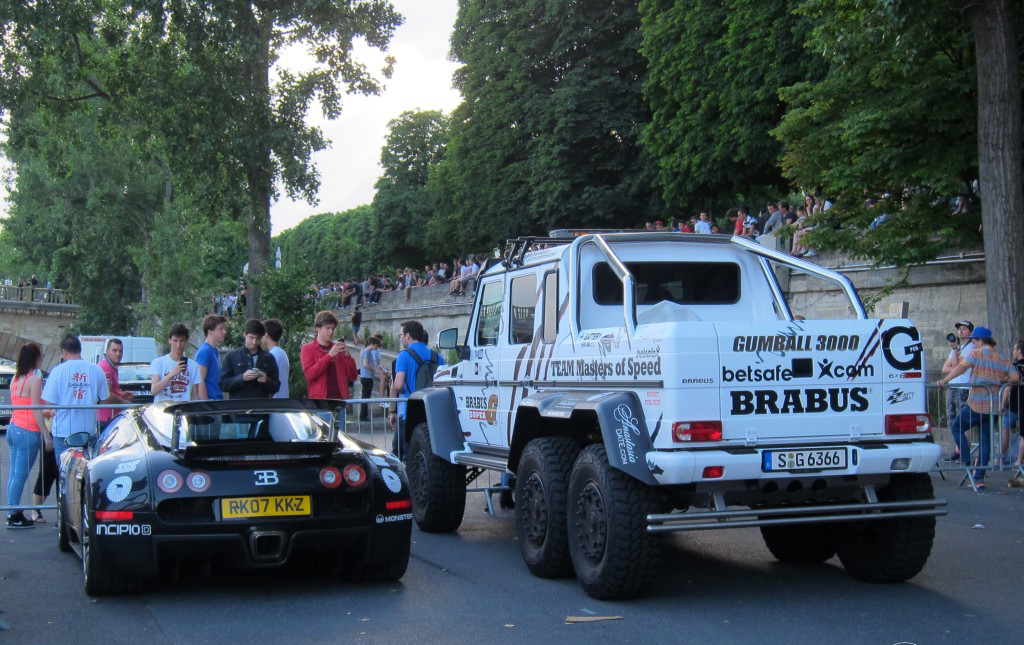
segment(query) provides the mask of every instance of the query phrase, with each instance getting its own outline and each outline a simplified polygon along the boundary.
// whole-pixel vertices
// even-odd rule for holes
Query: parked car
[[[118,379],[121,390],[133,392],[134,396],[132,403],[138,404],[151,403],[154,398],[151,389],[151,375],[150,362],[123,362],[118,365]]]
[[[348,579],[362,581],[395,580],[404,576],[409,558],[412,514],[408,485],[400,462],[392,455],[339,433],[341,401],[270,399],[178,403],[160,402],[123,412],[93,441],[86,432],[70,436],[63,456],[58,501],[58,547],[64,551],[74,551],[82,558],[85,590],[89,595],[135,593],[160,574],[191,566],[208,571],[211,565],[248,569],[278,568],[304,556]]]

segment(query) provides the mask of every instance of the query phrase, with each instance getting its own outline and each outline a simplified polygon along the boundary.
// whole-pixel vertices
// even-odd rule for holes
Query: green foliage
[[[429,181],[428,191],[437,202],[437,215],[426,232],[431,246],[450,253],[490,247],[505,237],[563,227],[634,225],[658,212],[661,203],[651,189],[653,167],[636,144],[640,128],[649,118],[640,92],[646,69],[638,52],[639,20],[634,2],[587,3],[576,0],[532,1],[510,5],[496,0],[469,0],[461,4],[452,38],[452,57],[464,64],[455,74],[455,83],[465,99],[452,115],[452,136],[444,160]]]
[[[283,265],[299,261],[308,265],[312,279],[302,286],[308,289],[313,281],[320,283],[343,280],[353,277],[362,278],[381,264],[373,253],[373,208],[367,204],[342,213],[326,213],[307,218],[294,227],[274,237],[271,245],[281,248]]]
[[[807,17],[790,12],[796,0],[641,0],[643,42],[640,49],[649,62],[650,74],[643,88],[653,115],[642,140],[659,165],[658,181],[667,204],[685,211],[713,207],[722,211],[746,199],[753,205],[787,190],[778,163],[782,146],[769,134],[782,117],[784,107],[777,94],[780,87],[821,78],[825,68],[819,56],[803,50],[813,22]]]
[[[316,0],[300,3],[270,3],[236,0],[219,2],[165,3],[102,0],[86,3],[62,0],[40,4],[0,0],[4,45],[0,50],[0,110],[11,113],[13,123],[38,111],[55,120],[89,109],[98,116],[101,130],[117,130],[137,148],[131,158],[153,157],[166,179],[156,196],[173,203],[177,194],[190,194],[212,219],[247,217],[250,271],[256,276],[269,258],[270,227],[269,208],[279,185],[290,196],[313,200],[320,182],[311,154],[328,146],[319,128],[305,124],[308,111],[315,102],[329,119],[339,116],[343,91],[373,95],[380,90],[378,79],[356,60],[352,41],[359,39],[383,51],[401,18],[385,0]],[[312,64],[302,73],[279,67],[271,84],[270,69],[285,46],[309,52]],[[389,57],[382,75],[389,76],[392,61]],[[258,288],[250,297],[258,303]]]
[[[290,396],[299,398],[306,396],[307,386],[301,367],[300,352],[301,346],[307,342],[307,334],[311,327],[316,311],[315,301],[309,297],[307,287],[312,281],[312,270],[306,263],[300,260],[282,262],[281,269],[269,269],[257,279],[263,290],[263,306],[264,318],[275,318],[281,321],[284,331],[281,344],[289,358],[290,372],[288,381]]]
[[[884,264],[910,264],[927,261],[946,248],[972,246],[979,243],[977,207],[971,216],[952,215],[951,199],[957,195],[973,199],[970,183],[977,175],[977,85],[970,27],[946,0],[912,3],[879,1],[866,3],[856,0],[805,0],[799,11],[816,25],[807,38],[810,50],[821,52],[829,64],[827,76],[818,83],[799,82],[781,92],[790,107],[775,133],[784,144],[783,170],[797,185],[816,186],[835,198],[835,209],[813,220],[823,223],[806,240],[821,249],[837,249]],[[875,230],[869,230],[869,223],[883,212],[890,218]],[[869,206],[866,198],[882,198],[876,206]]]
[[[427,186],[432,170],[443,160],[449,137],[449,119],[439,111],[408,111],[390,122],[387,140],[381,154],[381,163],[385,171],[376,184],[376,192],[373,202],[374,221],[371,250],[377,269],[385,264],[420,267],[426,262],[437,260],[435,244],[423,244],[425,232],[436,213],[433,197],[428,193]]]

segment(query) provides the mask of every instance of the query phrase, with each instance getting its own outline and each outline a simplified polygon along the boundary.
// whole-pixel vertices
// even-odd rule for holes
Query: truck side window
[[[558,274],[554,272],[545,273],[544,280],[544,299],[542,337],[543,342],[548,343],[554,343],[557,337],[557,327],[559,302],[558,295]]]
[[[509,343],[514,345],[531,343],[533,339],[537,297],[536,276],[531,274],[526,276],[515,278],[511,281],[510,291],[511,295],[511,323],[509,327]]]
[[[483,284],[483,291],[480,301],[480,309],[477,322],[476,344],[479,346],[496,345],[502,312],[503,288],[503,282],[496,281]]]

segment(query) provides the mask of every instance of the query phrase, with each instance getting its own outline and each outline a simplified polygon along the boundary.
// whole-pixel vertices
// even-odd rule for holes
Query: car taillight
[[[342,483],[342,476],[338,469],[332,466],[328,466],[321,469],[319,474],[319,478],[321,482],[325,487],[330,489],[337,488]]]
[[[354,464],[350,464],[344,467],[343,476],[344,480],[351,486],[355,488],[361,487],[367,483],[367,478],[365,470],[361,466]]]
[[[386,510],[407,510],[412,508],[411,499],[407,499],[403,500],[399,500],[391,501],[386,502]]]
[[[704,468],[702,473],[702,477],[706,479],[721,478],[724,474],[724,466],[709,466]]]
[[[930,419],[927,414],[898,414],[894,415],[886,415],[885,422],[885,430],[886,434],[910,434],[929,433],[931,428]]]
[[[133,511],[96,511],[96,521],[129,521],[133,519]]]
[[[722,441],[722,425],[721,421],[688,421],[686,422],[674,422],[672,427],[673,429],[673,440],[677,442],[689,442]]]

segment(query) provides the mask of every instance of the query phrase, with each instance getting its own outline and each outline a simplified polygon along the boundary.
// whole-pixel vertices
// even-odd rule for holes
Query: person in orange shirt
[[[13,412],[6,436],[10,454],[10,470],[6,486],[8,506],[13,509],[7,516],[6,529],[21,529],[34,528],[35,524],[31,519],[25,517],[23,511],[15,508],[20,505],[23,489],[40,449],[40,436],[46,449],[52,450],[52,438],[44,420],[43,411],[18,409]],[[19,349],[15,375],[10,387],[12,404],[16,406],[27,405],[41,405],[41,380],[35,373],[42,363],[42,353],[38,344],[27,343]]]

